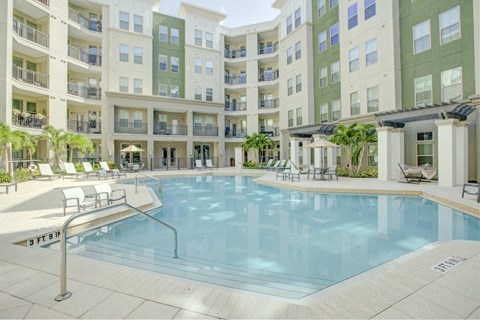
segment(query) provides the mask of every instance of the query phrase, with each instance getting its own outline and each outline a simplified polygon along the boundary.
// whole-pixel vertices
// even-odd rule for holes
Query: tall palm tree
[[[12,131],[10,127],[6,124],[0,122],[0,172],[3,167],[2,161],[4,152],[6,156],[7,163],[11,164],[12,158],[12,151],[16,151],[21,149],[22,145],[22,141],[21,134],[18,133],[21,131]],[[7,171],[9,174],[13,174],[13,169],[11,165],[7,165]]]
[[[73,155],[74,149],[76,149],[80,150],[83,156],[85,155],[87,151],[92,152],[93,152],[93,144],[91,140],[87,137],[82,134],[78,133],[70,133],[67,143],[70,147],[70,151],[69,160],[71,163],[73,160]]]
[[[64,154],[69,137],[72,134],[62,129],[57,129],[51,125],[44,126],[45,133],[41,136],[46,140],[51,143],[54,159],[54,167],[59,170],[59,163],[60,157]]]
[[[28,158],[31,162],[33,159],[33,154],[36,152],[38,141],[43,137],[39,135],[32,135],[27,132],[22,131],[18,131],[18,132],[21,137],[22,142],[21,143],[21,147],[25,149],[27,152]]]
[[[357,172],[358,174],[361,168],[364,156],[365,149],[369,143],[377,142],[377,133],[375,125],[371,124],[357,124],[355,128],[357,132],[356,135],[357,144],[357,148],[358,152],[356,152],[357,158]]]
[[[272,147],[273,146],[275,145],[272,139],[265,134],[260,134],[254,133],[246,136],[243,145],[244,150],[248,151],[252,149],[256,151],[254,154],[254,162],[256,162],[257,157],[257,153],[262,149],[268,146]]]

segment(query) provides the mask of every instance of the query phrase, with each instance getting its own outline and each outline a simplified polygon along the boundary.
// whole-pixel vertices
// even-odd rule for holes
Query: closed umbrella
[[[136,145],[131,145],[125,148],[120,150],[122,152],[129,152],[130,154],[130,163],[134,162],[133,161],[133,152],[144,152],[144,150],[140,148],[135,146]]]

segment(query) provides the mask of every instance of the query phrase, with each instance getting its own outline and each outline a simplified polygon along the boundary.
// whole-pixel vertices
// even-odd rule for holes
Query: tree
[[[356,132],[357,149],[356,155],[357,155],[357,172],[358,174],[361,168],[364,156],[365,149],[369,143],[377,142],[377,133],[375,125],[371,124],[357,124],[355,128]]]
[[[45,133],[41,136],[46,140],[51,143],[54,160],[54,167],[59,170],[59,160],[61,155],[65,152],[67,143],[69,140],[69,136],[72,134],[62,129],[57,129],[50,125],[44,127]]]
[[[10,127],[6,124],[0,122],[0,170],[3,168],[2,163],[3,154],[6,152],[7,163],[12,164],[11,151],[16,151],[22,149],[22,139],[21,134],[18,133],[21,131],[12,131]],[[7,165],[7,171],[9,174],[13,174],[12,165]]]
[[[20,131],[18,131],[21,137],[22,142],[21,143],[22,148],[26,149],[28,156],[28,158],[31,162],[33,159],[33,154],[36,152],[38,141],[43,137],[39,135],[32,135],[26,132]]]
[[[71,163],[73,160],[73,155],[74,149],[78,149],[82,154],[83,157],[85,155],[87,151],[92,152],[93,152],[93,144],[91,140],[87,137],[82,134],[78,133],[70,133],[68,139],[67,143],[70,147],[70,151],[69,160]]]
[[[351,173],[353,172],[353,159],[352,155],[354,154],[355,148],[357,145],[357,141],[356,133],[355,129],[356,123],[349,126],[339,125],[335,128],[335,132],[332,136],[330,140],[332,142],[340,145],[345,148],[347,156],[348,166]]]
[[[272,139],[265,134],[260,134],[254,133],[245,137],[245,141],[242,146],[244,150],[248,151],[252,149],[256,151],[254,154],[256,160],[257,156],[257,153],[262,149],[268,146],[273,147],[275,144]]]

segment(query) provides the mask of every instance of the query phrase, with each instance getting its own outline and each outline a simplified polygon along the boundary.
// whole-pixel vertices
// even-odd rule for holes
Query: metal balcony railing
[[[153,134],[156,135],[187,135],[188,133],[188,126],[184,125],[175,125],[165,124],[167,125],[161,124],[155,124]]]
[[[262,72],[264,73],[259,73],[259,80],[260,82],[267,81],[271,81],[275,80],[279,78],[279,71],[278,69],[276,70],[266,70]]]
[[[245,84],[247,81],[247,75],[245,74],[233,74],[231,75],[225,75],[225,84],[235,85],[240,84]]]
[[[239,129],[234,130],[228,127],[225,127],[225,137],[228,138],[244,138],[246,135],[246,128],[245,128],[238,130]]]
[[[68,50],[68,56],[74,59],[81,61],[90,65],[101,66],[102,64],[102,57],[99,55],[91,54],[81,49],[71,45],[69,45]]]
[[[48,124],[48,118],[45,116],[36,114],[32,114],[24,112],[16,112],[12,114],[12,124],[16,126],[30,128],[42,129],[43,127],[44,126]]]
[[[267,109],[278,108],[280,104],[279,103],[279,98],[273,98],[275,99],[259,100],[259,109]]]
[[[233,50],[229,50],[225,49],[224,52],[224,53],[225,58],[233,59],[242,58],[246,57],[247,53],[246,50],[237,49]]]
[[[139,121],[130,122],[124,121],[118,121],[120,122],[115,122],[115,133],[122,133],[143,134],[147,134],[147,123],[146,123]]]
[[[72,131],[77,133],[92,134],[100,134],[101,132],[101,121],[97,121],[93,120],[89,121],[85,121],[69,120],[68,123],[68,129]]]
[[[260,126],[259,129],[259,133],[266,134],[267,136],[274,137],[280,136],[280,129],[279,127],[269,126]]]
[[[68,85],[68,93],[77,96],[82,97],[88,99],[96,100],[100,100],[101,98],[101,88],[93,87],[89,87],[74,83],[69,82]]]
[[[43,88],[48,88],[49,81],[49,77],[48,75],[32,71],[22,68],[20,68],[13,64],[12,67],[12,74],[13,78],[19,81],[32,85]]]
[[[275,52],[278,51],[279,47],[279,43],[277,41],[274,45],[262,47],[259,47],[258,54],[261,55],[266,54],[270,54]]]
[[[84,15],[78,12],[72,8],[69,8],[69,18],[73,21],[80,25],[82,27],[86,28],[91,31],[98,32],[102,32],[102,22],[101,20],[91,19]]]
[[[44,5],[48,7],[49,7],[49,0],[37,0],[35,1],[39,2]]]
[[[194,136],[218,136],[218,127],[210,126],[194,126],[193,133]]]
[[[247,103],[245,102],[225,102],[225,111],[246,111],[247,109]]]
[[[47,48],[49,47],[49,38],[48,34],[39,31],[31,27],[26,25],[19,21],[14,17],[13,20],[13,31],[20,37],[30,41]]]

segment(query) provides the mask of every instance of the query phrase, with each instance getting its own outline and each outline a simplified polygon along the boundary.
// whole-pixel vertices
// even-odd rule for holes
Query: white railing
[[[102,22],[101,20],[91,19],[84,15],[78,12],[72,8],[69,8],[69,19],[77,23],[81,26],[91,31],[98,32],[102,32]]]
[[[13,64],[12,67],[12,77],[17,80],[28,84],[33,85],[38,87],[47,88],[49,87],[49,76],[46,74],[44,74],[36,72],[22,68],[20,68]]]
[[[68,50],[68,56],[72,58],[83,62],[92,65],[101,66],[101,56],[99,55],[91,54],[81,49],[71,45],[69,45]]]
[[[31,27],[26,25],[19,21],[15,18],[13,18],[13,29],[16,34],[20,37],[40,45],[46,48],[50,47],[49,46],[49,38],[48,34],[39,31]]]

